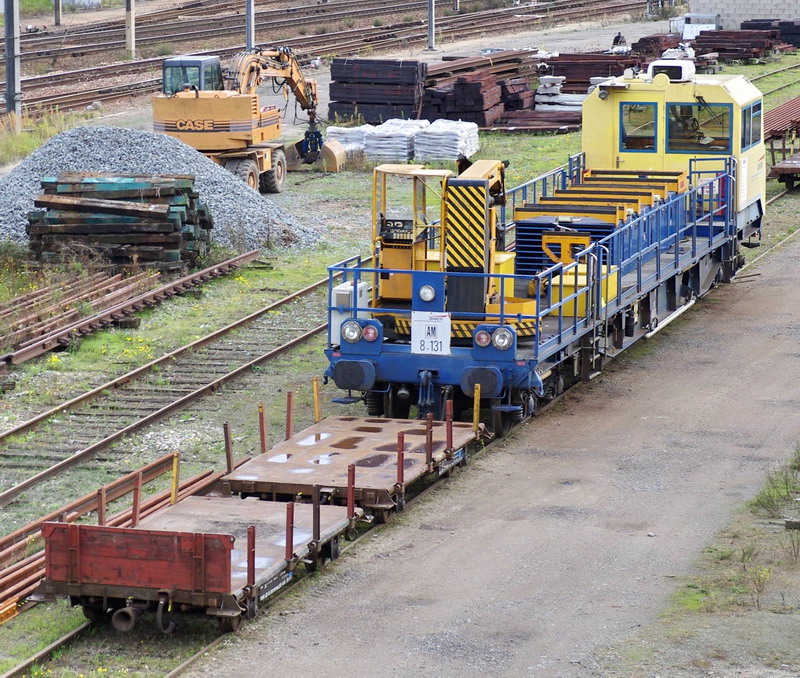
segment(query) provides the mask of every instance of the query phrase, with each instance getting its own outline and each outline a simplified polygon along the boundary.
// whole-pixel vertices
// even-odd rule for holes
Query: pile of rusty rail
[[[692,46],[698,56],[711,52],[716,52],[721,61],[746,61],[766,57],[781,51],[793,50],[794,46],[784,43],[781,39],[779,30],[714,30],[710,31],[701,31],[693,41]]]
[[[631,51],[645,58],[651,59],[659,57],[665,50],[677,48],[682,41],[681,35],[673,33],[668,34],[655,34],[642,37],[631,45]]]
[[[360,116],[368,123],[379,123],[391,118],[416,118],[419,112],[427,69],[427,63],[414,60],[359,59],[349,58],[334,58],[331,66],[330,101],[328,117],[332,119]]]
[[[743,30],[775,30],[779,31],[781,41],[796,47],[800,47],[800,20],[762,19],[754,19],[741,22],[740,27]]]
[[[0,307],[0,346],[6,350],[21,348],[29,342],[77,321],[82,317],[113,307],[140,294],[156,283],[159,274],[142,272],[128,277],[119,274],[111,276],[101,272],[86,277],[45,287],[15,298]]]
[[[433,65],[411,60],[352,59],[338,58],[332,61],[329,118],[349,118],[359,116],[367,123],[380,123],[390,118],[452,119],[476,122],[480,125],[490,124],[504,112],[506,103],[518,108],[525,99],[523,92],[536,73],[537,62],[533,50],[507,50],[484,56],[452,58]]]
[[[71,251],[75,244],[88,247],[103,254],[116,266],[146,265],[163,270],[178,270],[184,261],[193,264],[208,251],[213,220],[207,207],[200,199],[194,187],[194,175],[129,175],[64,172],[55,177],[42,179],[41,184],[44,193],[34,201],[34,205],[46,210],[30,212],[27,230],[30,240],[30,248],[36,259],[47,262],[60,261],[65,250]]]
[[[25,601],[34,591],[44,576],[45,556],[41,539],[41,526],[50,521],[73,523],[91,514],[96,514],[97,524],[120,527],[135,526],[139,520],[186,497],[206,492],[226,474],[208,470],[180,484],[178,471],[179,455],[175,453],[167,455],[31,523],[0,539],[0,625],[28,607]],[[142,496],[143,487],[169,473],[173,473],[173,485],[168,489],[155,494],[147,499]],[[108,504],[130,494],[132,498],[131,507],[107,517]]]
[[[565,77],[565,81],[562,86],[562,91],[566,93],[586,93],[591,83],[592,78],[602,77],[621,76],[627,68],[639,69],[642,65],[641,57],[633,54],[611,54],[610,53],[572,53],[553,56],[543,60],[539,67],[539,74]]]
[[[210,280],[226,274],[258,257],[260,251],[254,250],[168,283],[164,285],[118,302],[108,308],[84,318],[77,319],[27,341],[15,350],[0,356],[0,373],[12,364],[19,364],[57,348],[66,346],[73,340],[117,323],[136,312],[158,304],[170,297],[184,293],[193,288]]]
[[[484,131],[494,131],[512,133],[547,134],[562,134],[581,130],[581,110],[571,111],[542,111],[535,109],[531,110],[507,111],[498,121],[496,126],[484,128]]]

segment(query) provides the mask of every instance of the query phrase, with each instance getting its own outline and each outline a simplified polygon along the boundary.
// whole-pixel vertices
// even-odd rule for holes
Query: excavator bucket
[[[324,143],[321,150],[316,159],[306,158],[302,157],[302,149],[303,141],[301,140],[290,146],[286,146],[286,153],[287,169],[290,171],[296,170],[304,164],[314,164],[321,170],[327,172],[339,172],[343,170],[346,162],[346,153],[341,143],[336,140],[330,140]]]

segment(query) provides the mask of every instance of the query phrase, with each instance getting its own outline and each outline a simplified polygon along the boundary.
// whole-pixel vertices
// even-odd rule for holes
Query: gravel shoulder
[[[717,289],[653,342],[624,357],[597,380],[570,393],[559,406],[520,429],[499,447],[478,459],[452,483],[403,515],[393,526],[345,558],[304,593],[248,627],[229,647],[213,654],[189,675],[235,676],[248,669],[256,656],[267,657],[271,668],[287,676],[319,665],[331,676],[364,675],[380,665],[383,675],[477,676],[482,674],[551,676],[638,675],[697,676],[700,669],[680,654],[669,655],[669,638],[659,636],[655,624],[677,589],[676,579],[693,572],[698,554],[728,524],[737,508],[756,493],[768,469],[789,456],[800,434],[800,387],[796,379],[800,318],[794,292],[800,241],[794,241],[760,263],[757,277]],[[698,642],[726,648],[725,668],[716,675],[772,675],[761,649],[769,637],[794,637],[797,607],[793,614],[767,615],[757,647],[746,642],[751,626],[720,619],[698,624]],[[609,660],[609,648],[626,647],[639,633],[667,653],[663,674]],[[800,670],[797,645],[782,643],[784,674]]]

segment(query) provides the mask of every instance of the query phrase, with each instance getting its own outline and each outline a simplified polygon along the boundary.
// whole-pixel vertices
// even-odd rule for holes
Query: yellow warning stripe
[[[478,186],[452,186],[448,191],[448,220],[447,237],[448,255],[452,266],[461,267],[472,267],[483,270],[485,259],[485,227],[486,199],[485,188]]]
[[[451,337],[456,338],[471,338],[477,325],[485,324],[485,321],[452,321],[451,326]],[[536,333],[536,322],[532,321],[517,322],[509,320],[506,324],[516,329],[518,337],[523,337],[534,336]],[[395,317],[395,329],[397,334],[403,336],[410,336],[411,332],[411,323],[407,318]]]

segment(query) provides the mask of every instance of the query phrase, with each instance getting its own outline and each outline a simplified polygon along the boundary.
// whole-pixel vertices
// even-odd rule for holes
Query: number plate
[[[411,336],[412,353],[436,355],[450,355],[451,318],[449,313],[412,311]]]

